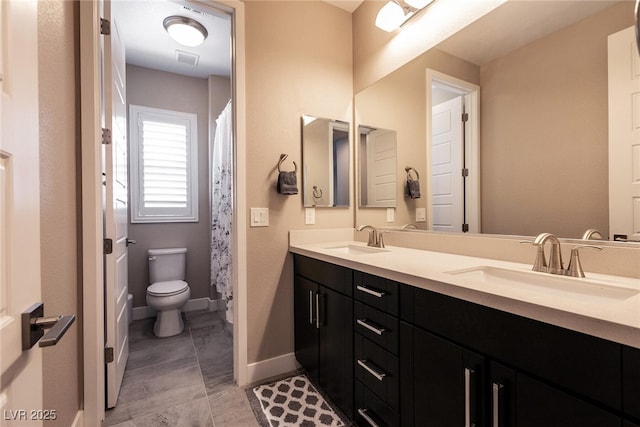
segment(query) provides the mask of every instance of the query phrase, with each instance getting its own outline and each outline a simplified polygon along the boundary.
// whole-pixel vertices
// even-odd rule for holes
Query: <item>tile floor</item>
[[[159,339],[152,334],[153,318],[134,321],[130,326],[130,353],[117,405],[106,413],[106,426],[123,427],[189,426],[198,427],[258,427],[257,422],[249,405],[245,390],[234,385],[232,372],[233,358],[232,327],[224,319],[224,312],[186,312],[185,330],[177,336]]]

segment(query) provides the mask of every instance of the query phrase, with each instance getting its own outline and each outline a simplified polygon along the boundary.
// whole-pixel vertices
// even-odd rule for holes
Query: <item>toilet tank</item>
[[[148,249],[149,275],[151,284],[158,282],[176,280],[185,280],[186,272],[186,258],[187,248],[168,248],[164,249]]]

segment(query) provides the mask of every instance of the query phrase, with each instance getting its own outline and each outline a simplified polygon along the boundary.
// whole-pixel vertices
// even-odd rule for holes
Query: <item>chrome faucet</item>
[[[385,232],[379,231],[375,227],[368,225],[363,225],[356,228],[357,231],[368,231],[369,233],[367,246],[382,248],[386,247],[385,246],[382,234]]]
[[[556,236],[550,233],[541,233],[532,241],[521,242],[524,243],[530,243],[537,247],[537,252],[533,267],[533,271],[546,272],[552,274],[564,275],[581,278],[585,277],[581,264],[579,256],[579,250],[583,248],[589,248],[603,250],[603,246],[583,245],[572,248],[570,257],[570,261],[566,270],[563,265],[560,241]],[[547,242],[550,242],[551,246],[548,266],[545,256],[544,247]]]
[[[605,240],[602,234],[599,230],[595,229],[589,229],[584,232],[584,233],[582,237],[582,240]]]

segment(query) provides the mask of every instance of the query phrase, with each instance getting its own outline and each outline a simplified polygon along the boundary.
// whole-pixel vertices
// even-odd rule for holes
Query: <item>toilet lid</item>
[[[188,283],[184,281],[180,280],[176,280],[172,281],[168,281],[158,282],[154,283],[147,288],[147,294],[155,296],[169,296],[178,294],[183,292],[188,289]]]

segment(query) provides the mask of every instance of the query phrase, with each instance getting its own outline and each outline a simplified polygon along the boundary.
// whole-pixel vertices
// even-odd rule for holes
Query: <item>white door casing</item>
[[[38,66],[38,51],[37,4],[35,0],[23,1],[3,0],[0,4],[0,96],[0,301],[0,372],[2,380],[0,384],[0,425],[5,426],[21,425],[40,426],[44,417],[42,373],[42,350],[37,345],[28,350],[22,351],[21,322],[20,314],[41,299],[40,242]],[[55,417],[55,408],[49,408],[53,413],[49,412],[49,417]]]
[[[113,361],[107,364],[106,377],[107,407],[112,409],[116,404],[128,357],[128,322],[127,299],[128,294],[127,205],[127,173],[128,151],[127,144],[126,85],[125,74],[126,70],[124,45],[120,38],[116,21],[110,18],[110,34],[104,38],[104,84],[105,128],[111,129],[111,144],[104,145],[105,184],[105,237],[112,240],[112,254],[105,254],[105,301],[106,347],[113,349]],[[110,7],[105,7],[105,15],[110,16]]]
[[[463,149],[462,145],[463,127],[462,117],[463,107],[462,97],[460,96],[435,106],[432,109],[432,127],[431,160],[430,167],[431,171],[432,229],[437,231],[460,232],[462,227],[464,214],[462,163]]]
[[[608,40],[609,120],[609,226],[610,239],[617,234],[626,236],[632,240],[640,240],[640,58],[635,38],[635,29],[633,26],[609,36]]]

